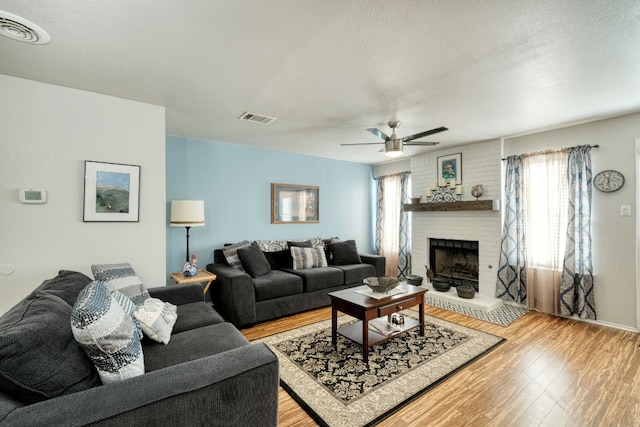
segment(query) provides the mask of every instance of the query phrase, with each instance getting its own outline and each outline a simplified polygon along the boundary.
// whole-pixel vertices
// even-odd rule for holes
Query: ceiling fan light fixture
[[[385,151],[385,156],[392,158],[394,158],[402,156],[403,154],[402,150],[394,150],[390,151],[389,150]]]
[[[402,142],[398,139],[391,139],[385,143],[385,156],[393,158],[403,156],[403,146]]]

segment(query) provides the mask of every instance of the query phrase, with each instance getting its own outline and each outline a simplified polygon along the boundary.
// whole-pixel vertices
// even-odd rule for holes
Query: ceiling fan
[[[342,146],[355,145],[362,145],[385,144],[385,147],[380,151],[385,153],[386,156],[391,157],[398,157],[402,155],[403,151],[403,145],[427,146],[431,146],[439,144],[439,142],[422,142],[418,141],[414,142],[409,142],[420,138],[442,132],[448,130],[448,128],[444,127],[435,128],[430,130],[400,138],[396,137],[396,129],[401,125],[401,121],[393,120],[388,122],[388,126],[393,130],[390,137],[377,128],[369,128],[366,130],[384,140],[384,142],[358,143],[351,143],[341,144]]]

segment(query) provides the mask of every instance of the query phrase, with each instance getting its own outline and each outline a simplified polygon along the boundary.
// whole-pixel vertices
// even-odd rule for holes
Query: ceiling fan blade
[[[339,144],[342,146],[360,145],[374,145],[385,144],[385,142],[374,142],[370,143],[345,143]]]
[[[436,142],[424,141],[426,142],[416,141],[418,142],[413,142],[405,143],[402,145],[409,146],[432,146],[437,145],[441,142]]]
[[[377,136],[385,141],[387,141],[391,139],[391,138],[378,129],[376,128],[369,128],[366,130]]]
[[[440,128],[436,128],[423,132],[408,136],[401,138],[402,142],[406,142],[421,138],[426,136],[431,135],[449,130],[445,127],[438,127]]]

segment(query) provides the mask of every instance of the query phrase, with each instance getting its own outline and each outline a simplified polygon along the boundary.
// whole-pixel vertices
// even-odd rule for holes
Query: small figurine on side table
[[[183,267],[183,273],[185,277],[189,277],[196,276],[197,274],[197,260],[195,254],[192,257],[191,262],[186,261]]]

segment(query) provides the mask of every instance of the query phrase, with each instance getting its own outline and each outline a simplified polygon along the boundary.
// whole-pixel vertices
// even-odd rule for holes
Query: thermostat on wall
[[[34,189],[20,189],[19,192],[20,202],[27,204],[39,204],[46,203],[47,199],[47,195],[46,190]]]

